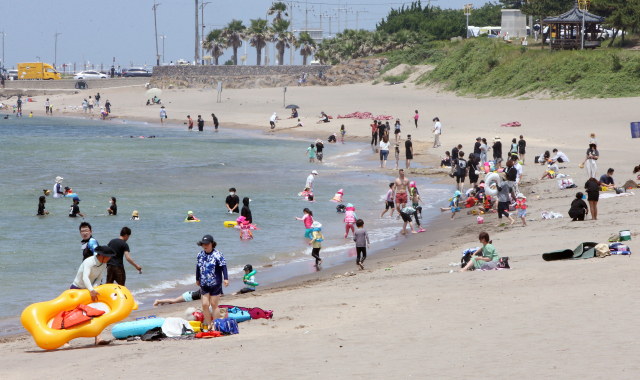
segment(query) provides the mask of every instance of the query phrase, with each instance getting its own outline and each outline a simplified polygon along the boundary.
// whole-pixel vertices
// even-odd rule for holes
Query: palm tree
[[[300,49],[300,53],[303,57],[303,65],[307,65],[307,57],[314,54],[317,49],[317,45],[315,41],[311,37],[308,32],[301,32],[295,46]]]
[[[243,24],[241,20],[237,20],[233,19],[223,30],[223,35],[227,42],[227,46],[233,48],[233,59],[234,65],[237,65],[237,49],[242,46],[243,40],[245,37],[245,33],[246,28]]]
[[[290,26],[290,22],[286,20],[281,19],[277,19],[273,24],[273,30],[275,34],[273,40],[276,44],[276,48],[278,51],[279,59],[278,57],[279,65],[283,65],[283,60],[285,49],[290,48],[294,45],[297,39],[292,33],[287,30]]]
[[[218,64],[218,58],[223,55],[223,50],[227,48],[227,42],[224,37],[222,29],[215,29],[210,32],[203,43],[203,47],[206,51],[210,53],[213,58],[216,66]]]
[[[276,14],[276,16],[273,21],[274,24],[277,20],[281,20],[283,19],[282,15],[284,14],[284,16],[288,17],[288,15],[286,11],[287,10],[287,6],[285,3],[281,2],[278,2],[274,3],[269,7],[267,15],[271,15]]]
[[[268,25],[268,21],[260,18],[255,20],[251,19],[251,26],[247,29],[246,36],[249,40],[250,46],[256,48],[257,54],[257,65],[260,65],[261,59],[262,50],[266,45],[267,41],[269,41],[273,38],[273,34]]]

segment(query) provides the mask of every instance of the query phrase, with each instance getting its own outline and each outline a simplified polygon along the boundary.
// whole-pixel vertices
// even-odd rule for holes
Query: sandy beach
[[[356,111],[393,116],[402,120],[402,138],[411,133],[418,164],[436,166],[445,151],[460,143],[468,156],[477,137],[502,137],[504,153],[511,139],[523,135],[528,144],[521,189],[529,204],[526,228],[518,219],[513,226],[495,227],[497,214],[487,215],[482,226],[464,210],[451,222],[449,212],[427,227],[427,233],[410,236],[397,246],[368,258],[365,271],[357,271],[354,262],[281,282],[246,296],[225,296],[221,303],[274,310],[273,320],[254,320],[240,324],[240,335],[200,341],[129,342],[117,341],[106,347],[92,347],[92,338],[72,341],[72,349],[41,351],[27,333],[0,340],[0,374],[6,379],[64,378],[142,378],[167,379],[225,372],[227,376],[272,376],[278,378],[516,378],[637,378],[640,370],[634,359],[634,345],[639,336],[631,323],[640,306],[630,293],[638,286],[635,258],[640,220],[635,217],[640,194],[599,200],[597,221],[572,222],[567,213],[576,191],[582,191],[587,172],[577,166],[583,161],[591,133],[596,133],[599,145],[598,177],[614,167],[616,185],[633,178],[635,143],[629,132],[629,123],[636,120],[637,98],[565,100],[466,98],[432,88],[419,88],[409,83],[391,86],[364,84],[335,87],[289,87],[285,104],[299,104],[303,128],[292,128],[298,121],[281,119],[272,133],[267,120],[275,110],[282,119],[290,115],[283,107],[282,88],[223,90],[223,103],[215,103],[215,90],[164,90],[161,97],[172,125],[183,125],[187,115],[204,117],[206,130],[214,129],[209,115],[215,111],[222,128],[262,129],[266,133],[325,139],[345,124],[347,138],[369,148],[370,121],[336,118]],[[621,230],[631,230],[631,255],[579,260],[544,262],[541,253],[563,249],[574,249],[580,242],[603,242]],[[159,123],[159,106],[145,106],[144,87],[101,91],[102,100],[111,100],[113,122],[123,119]],[[500,256],[508,256],[512,270],[460,273],[448,264],[459,261],[463,249],[479,246],[478,233],[488,231]],[[571,177],[579,189],[560,190],[556,180],[539,180],[545,168],[533,163],[535,156],[556,147],[572,160],[561,165],[561,172]],[[49,96],[58,116],[86,116],[73,111],[62,112],[63,107],[78,106],[89,93]],[[182,317],[189,304],[183,303],[144,313],[150,315]],[[442,148],[432,148],[432,119],[437,116],[442,123]],[[38,97],[36,103],[25,103],[23,113],[43,114],[44,97]],[[407,176],[434,176],[452,184],[450,177],[420,169],[408,171]],[[557,211],[565,217],[542,221],[540,211]],[[315,124],[322,110],[334,117],[330,124]],[[515,128],[499,127],[509,121],[519,121],[523,126]],[[420,111],[419,129],[412,126],[415,109]],[[379,170],[372,152],[372,158],[370,170]]]

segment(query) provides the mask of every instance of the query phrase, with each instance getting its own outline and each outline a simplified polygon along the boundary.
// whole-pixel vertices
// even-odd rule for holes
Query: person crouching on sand
[[[407,206],[400,210],[400,216],[402,217],[403,223],[403,228],[400,233],[404,235],[408,232],[406,232],[406,228],[407,224],[409,224],[412,234],[418,233],[414,230],[413,222],[411,217],[416,211],[413,207]]]
[[[493,246],[488,233],[482,231],[479,235],[479,240],[484,245],[472,254],[472,258],[465,267],[460,270],[460,272],[468,271],[472,267],[475,269],[495,269],[500,262],[500,258],[496,250]]]

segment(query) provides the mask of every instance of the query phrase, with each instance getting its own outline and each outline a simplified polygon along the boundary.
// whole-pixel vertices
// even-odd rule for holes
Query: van
[[[61,76],[52,66],[46,63],[38,62],[33,63],[18,63],[18,79],[23,80],[60,80]]]

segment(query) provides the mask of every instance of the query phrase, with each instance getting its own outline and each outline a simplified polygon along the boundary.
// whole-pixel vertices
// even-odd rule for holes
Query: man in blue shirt
[[[81,245],[83,257],[83,261],[86,259],[95,255],[95,250],[99,245],[96,239],[92,237],[92,229],[90,224],[86,222],[82,222],[79,227],[79,230],[82,237]]]
[[[614,172],[614,168],[609,168],[606,174],[603,174],[600,178],[600,183],[610,189],[615,188],[615,185],[614,180],[612,176]]]

